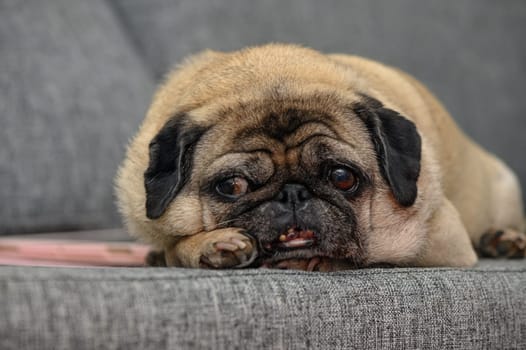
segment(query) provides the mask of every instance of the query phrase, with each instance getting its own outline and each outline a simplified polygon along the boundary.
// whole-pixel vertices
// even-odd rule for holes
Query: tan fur
[[[165,254],[167,266],[183,266],[187,267],[198,268],[203,266],[203,257],[211,267],[220,267],[224,268],[229,267],[240,267],[239,264],[246,264],[254,260],[257,254],[253,240],[242,234],[241,229],[227,228],[206,232],[202,232],[182,238],[174,247],[166,247]],[[245,243],[246,247],[236,249],[227,254],[216,249],[215,245],[220,242],[231,242],[233,238]]]
[[[298,46],[272,44],[229,53],[205,52],[189,59],[169,75],[158,91],[139,131],[128,147],[127,155],[115,180],[119,207],[130,232],[157,247],[172,252],[172,264],[195,267],[202,253],[207,231],[213,231],[218,224],[208,204],[198,196],[200,181],[219,164],[230,160],[221,158],[239,130],[258,125],[257,115],[260,110],[279,112],[289,107],[300,108],[331,114],[343,120],[337,136],[354,144],[364,158],[364,167],[376,170],[375,177],[380,177],[365,128],[359,120],[349,121],[342,113],[342,107],[360,99],[358,93],[365,93],[381,101],[386,106],[399,112],[416,124],[422,139],[422,156],[417,199],[413,206],[402,209],[394,203],[388,187],[380,184],[370,196],[371,205],[358,214],[360,225],[369,229],[365,242],[368,263],[387,262],[398,264],[432,266],[469,266],[477,261],[471,242],[476,245],[481,235],[490,229],[523,228],[523,211],[519,184],[514,174],[500,161],[483,150],[460,131],[447,112],[431,93],[412,77],[396,69],[356,56],[326,55]],[[144,172],[148,166],[148,145],[167,121],[182,112],[187,112],[194,124],[207,127],[217,125],[197,147],[191,180],[174,200],[161,218],[152,221],[145,216]],[[247,150],[263,145],[273,150],[272,159],[261,159],[270,165],[296,167],[300,150],[255,137],[246,144]],[[290,147],[315,130],[330,134],[320,126],[310,125],[306,129],[287,139]]]

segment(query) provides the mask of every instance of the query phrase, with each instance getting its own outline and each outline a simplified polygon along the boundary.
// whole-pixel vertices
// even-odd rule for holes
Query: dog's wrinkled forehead
[[[349,107],[349,103],[343,103],[340,96],[316,94],[304,99],[291,99],[277,98],[260,100],[245,104],[235,104],[230,107],[219,108],[214,111],[208,110],[207,113],[216,113],[217,117],[197,149],[200,166],[196,173],[208,177],[212,171],[224,171],[229,168],[234,170],[236,162],[226,161],[228,154],[235,154],[234,158],[245,160],[248,154],[258,154],[258,161],[267,165],[270,160],[276,170],[283,170],[282,175],[301,176],[300,172],[309,160],[313,161],[318,158],[318,147],[325,147],[336,154],[350,156],[347,160],[355,160],[358,164],[362,163],[362,159],[374,157],[367,130],[362,121],[357,118]]]
[[[280,112],[270,112],[264,115],[255,123],[240,131],[235,135],[233,145],[241,150],[248,146],[251,148],[257,147],[264,148],[273,145],[278,145],[287,149],[297,147],[313,136],[325,136],[336,137],[336,133],[332,129],[331,122],[333,118],[331,115],[320,112],[291,108]]]
[[[284,141],[286,137],[297,131],[303,124],[310,123],[316,123],[325,124],[326,120],[331,117],[327,114],[323,115],[319,112],[301,110],[292,108],[283,111],[282,113],[272,112],[265,116],[262,123],[249,130],[245,130],[244,133],[249,132],[261,132],[272,138],[280,141]]]

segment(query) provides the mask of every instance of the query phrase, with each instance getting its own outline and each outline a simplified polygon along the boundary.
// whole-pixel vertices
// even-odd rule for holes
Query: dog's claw
[[[235,251],[239,249],[239,247],[238,245],[227,242],[218,242],[214,244],[214,247],[218,250],[225,250],[234,252]]]
[[[235,244],[241,249],[242,249],[246,248],[247,244],[240,240],[236,238],[232,238],[231,241],[231,242]]]

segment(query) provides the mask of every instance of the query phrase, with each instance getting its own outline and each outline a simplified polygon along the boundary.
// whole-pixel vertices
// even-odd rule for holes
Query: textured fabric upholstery
[[[234,349],[526,349],[526,263],[522,261],[486,263],[470,270],[450,269],[370,269],[327,274],[269,270],[217,271],[185,269],[137,269],[0,268],[0,349]]]
[[[87,228],[114,227],[120,224],[113,202],[112,179],[123,156],[126,143],[143,118],[153,91],[153,81],[110,8],[104,1],[84,1],[55,0],[51,1],[0,1],[0,230],[0,234]]]

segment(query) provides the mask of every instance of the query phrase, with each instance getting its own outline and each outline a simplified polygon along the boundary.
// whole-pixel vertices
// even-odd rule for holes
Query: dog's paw
[[[256,244],[252,238],[244,234],[244,230],[240,229],[228,228],[214,231],[203,243],[199,263],[201,268],[212,268],[216,269],[225,268],[238,268],[245,267],[254,261],[257,256]]]
[[[526,255],[526,236],[524,233],[510,229],[505,230],[497,230],[486,233],[481,238],[479,244],[479,252],[482,257],[504,258],[524,258]]]

